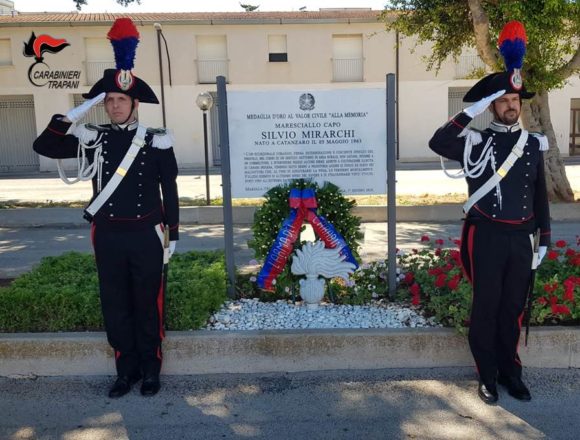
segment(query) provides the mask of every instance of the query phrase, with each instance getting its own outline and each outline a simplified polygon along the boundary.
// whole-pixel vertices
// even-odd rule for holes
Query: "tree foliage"
[[[503,26],[510,20],[518,20],[524,23],[528,37],[527,53],[525,58],[523,70],[528,90],[546,91],[563,86],[567,78],[580,70],[580,5],[578,1],[564,0],[535,0],[525,1],[503,0],[391,0],[382,15],[388,30],[398,30],[404,37],[416,36],[419,44],[429,42],[433,44],[432,54],[426,59],[428,68],[438,70],[443,62],[449,58],[456,60],[465,47],[475,47],[483,60],[493,72],[504,69],[496,47],[497,38]]]
[[[565,86],[568,77],[580,72],[580,3],[576,0],[530,0],[526,1],[506,0],[390,0],[380,18],[385,22],[387,30],[395,30],[405,37],[415,36],[417,45],[428,42],[432,45],[432,54],[426,58],[427,69],[438,71],[442,63],[451,58],[456,61],[464,48],[475,47],[489,71],[502,71],[504,67],[496,45],[498,36],[504,25],[511,20],[518,20],[524,24],[528,38],[527,51],[522,70],[527,89],[536,92],[536,97],[523,105],[522,118],[527,129],[541,131],[549,138],[550,150],[544,156],[546,165],[548,194],[551,200],[574,201],[574,195],[565,173],[550,115],[548,96],[548,91]]]
[[[116,0],[117,3],[121,5],[126,7],[130,4],[135,3],[140,4],[140,0]],[[87,5],[87,0],[73,0],[74,4],[75,2],[76,9],[80,11],[81,10],[83,6]]]

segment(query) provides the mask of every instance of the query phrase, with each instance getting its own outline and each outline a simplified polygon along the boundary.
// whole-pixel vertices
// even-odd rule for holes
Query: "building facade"
[[[307,91],[324,89],[384,87],[386,74],[398,72],[398,157],[400,161],[416,161],[437,159],[427,146],[427,141],[438,126],[450,116],[461,110],[463,93],[476,81],[463,79],[482,66],[475,53],[464,53],[457,63],[449,60],[438,73],[427,71],[421,57],[429,51],[429,46],[420,46],[411,54],[412,41],[402,41],[397,51],[396,33],[388,33],[377,19],[379,12],[363,9],[290,12],[93,14],[70,13],[17,13],[5,8],[0,19],[0,173],[54,170],[55,162],[32,153],[31,142],[45,127],[53,114],[62,113],[83,101],[81,96],[101,77],[103,69],[114,66],[113,51],[105,35],[116,18],[129,15],[135,22],[141,35],[133,72],[152,86],[163,105],[143,104],[139,110],[141,119],[150,126],[162,127],[164,123],[174,131],[176,157],[181,168],[200,167],[204,162],[203,112],[196,106],[196,98],[201,91],[216,94],[215,76],[226,76],[229,90],[266,90],[295,89]],[[566,87],[550,94],[551,115],[561,155],[580,154],[580,80],[575,76]],[[210,139],[210,164],[220,164],[217,111],[215,106],[209,111]],[[90,113],[88,121],[107,122],[101,106]],[[477,123],[485,126],[487,116]]]

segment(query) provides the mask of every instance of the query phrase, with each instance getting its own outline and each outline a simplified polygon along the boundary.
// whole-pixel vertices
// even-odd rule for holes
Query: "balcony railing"
[[[85,61],[86,69],[86,75],[87,85],[91,86],[95,84],[97,81],[103,77],[103,73],[105,69],[115,68],[115,61]]]
[[[332,58],[333,68],[333,82],[363,82],[363,58],[352,58],[342,59]]]
[[[455,67],[455,79],[462,79],[471,77],[475,79],[474,74],[479,70],[484,70],[486,66],[478,55],[464,55],[460,56]]]
[[[198,81],[201,84],[216,84],[216,76],[224,76],[227,82],[229,81],[228,74],[228,59],[208,60],[200,60],[196,60],[197,65]]]

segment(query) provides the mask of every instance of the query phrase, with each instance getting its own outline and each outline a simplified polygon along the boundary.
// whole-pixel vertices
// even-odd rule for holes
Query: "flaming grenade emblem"
[[[27,57],[35,57],[35,62],[29,68],[28,73],[29,81],[34,85],[38,87],[43,87],[46,83],[37,81],[46,79],[46,75],[41,74],[43,70],[48,70],[49,66],[43,62],[45,53],[50,53],[55,54],[61,51],[66,47],[71,45],[64,39],[57,39],[45,34],[41,35],[37,37],[33,31],[28,43],[24,43],[23,55]]]

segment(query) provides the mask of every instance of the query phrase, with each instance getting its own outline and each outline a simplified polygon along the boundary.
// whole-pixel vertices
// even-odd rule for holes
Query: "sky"
[[[257,11],[296,11],[305,6],[307,11],[317,11],[321,8],[344,8],[348,7],[363,8],[370,8],[381,11],[388,0],[142,0],[140,5],[135,4],[127,7],[120,6],[115,0],[87,0],[88,5],[82,7],[82,12],[223,12],[228,11],[243,12],[240,4],[260,5]],[[16,11],[27,12],[67,12],[76,10],[74,0],[13,0]]]

